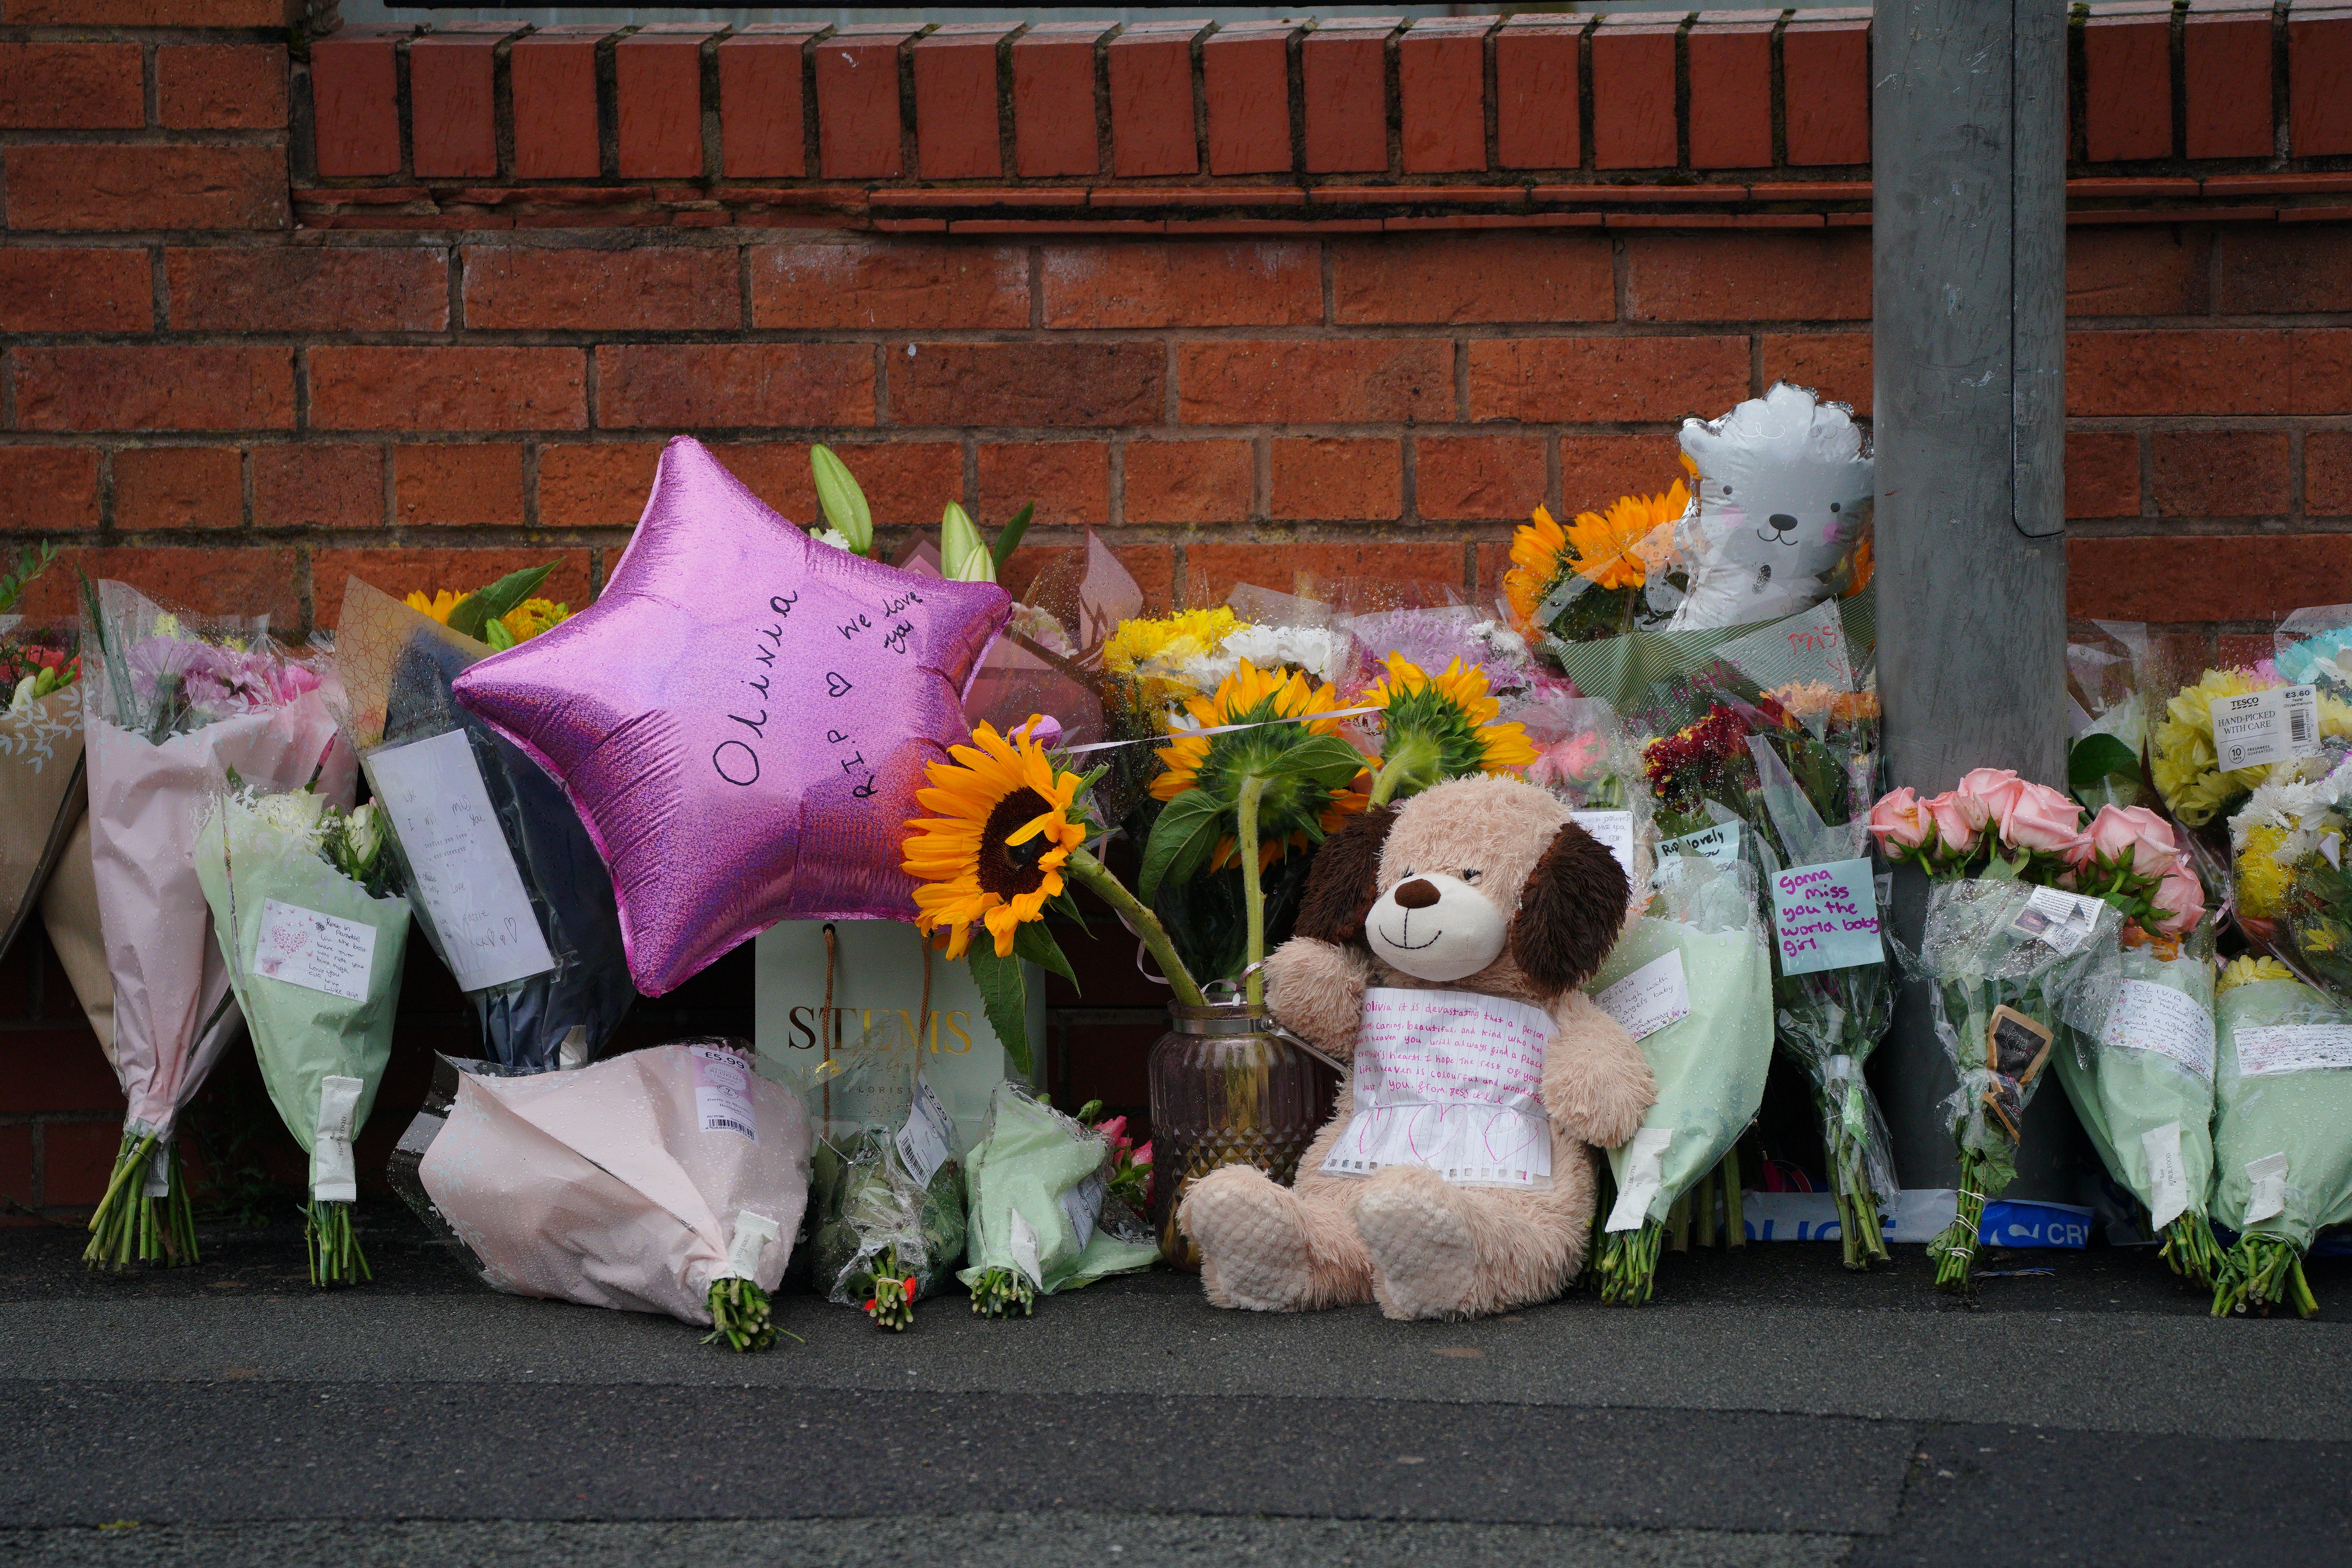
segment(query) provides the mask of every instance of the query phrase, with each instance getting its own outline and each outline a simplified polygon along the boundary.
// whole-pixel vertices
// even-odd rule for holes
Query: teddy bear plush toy
[[[1605,960],[1627,915],[1628,880],[1616,860],[1549,792],[1510,776],[1483,776],[1442,784],[1396,807],[1370,810],[1323,845],[1304,892],[1297,934],[1267,962],[1268,1001],[1277,1022],[1349,1068],[1333,1121],[1319,1132],[1288,1188],[1245,1164],[1203,1175],[1181,1199],[1178,1223],[1202,1251],[1206,1293],[1217,1306],[1282,1311],[1376,1300],[1392,1319],[1461,1319],[1556,1297],[1580,1269],[1596,1197],[1590,1145],[1614,1146],[1632,1137],[1655,1096],[1651,1071],[1632,1037],[1578,989]]]

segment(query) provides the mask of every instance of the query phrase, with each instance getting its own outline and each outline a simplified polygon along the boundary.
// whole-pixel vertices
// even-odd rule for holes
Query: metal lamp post
[[[2059,0],[1879,0],[1873,31],[1874,343],[1879,675],[1891,784],[1937,793],[1972,766],[2012,767],[2030,779],[2062,785],[2064,773],[2064,550],[2063,494],[2067,9]],[[1907,987],[1893,1037],[1875,1056],[1900,1177],[1906,1187],[1952,1185],[1958,1163],[1939,1106],[1955,1078],[1933,1035],[1924,987]],[[2077,1128],[2063,1094],[2045,1087],[2026,1116],[2015,1196],[2070,1196]],[[1897,879],[1896,931],[1916,944],[1927,901],[1924,878],[1908,869]]]

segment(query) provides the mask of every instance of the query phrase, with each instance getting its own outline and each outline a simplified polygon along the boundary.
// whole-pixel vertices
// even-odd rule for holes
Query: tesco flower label
[[[1884,962],[1872,863],[1865,858],[1790,868],[1771,879],[1781,974],[1794,975]]]

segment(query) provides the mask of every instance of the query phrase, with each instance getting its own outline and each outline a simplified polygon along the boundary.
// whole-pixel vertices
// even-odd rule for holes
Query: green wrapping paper
[[[2121,986],[2102,1028],[2095,1035],[2069,1025],[2053,1058],[2064,1089],[2111,1176],[2147,1205],[2154,1228],[2165,1236],[2164,1255],[2174,1269],[2209,1287],[2221,1259],[2207,1222],[2207,1201],[2213,1173],[2214,1040],[2213,926],[2209,920],[2184,942],[2178,955],[2167,960],[2148,947],[2126,949],[2121,953]]]
[[[982,1137],[970,1152],[967,1175],[970,1202],[966,1267],[957,1278],[974,1292],[975,1310],[1026,1310],[1028,1296],[1082,1287],[1108,1275],[1146,1268],[1158,1258],[1158,1247],[1140,1221],[1120,1225],[1126,1206],[1107,1194],[1110,1150],[1108,1141],[1007,1081],[994,1089]]]
[[[1675,855],[1661,862],[1658,896],[1646,914],[1623,935],[1586,991],[1634,1032],[1655,1079],[1657,1098],[1633,1140],[1608,1153],[1619,1197],[1605,1220],[1597,1260],[1605,1300],[1635,1305],[1649,1295],[1663,1224],[1675,1199],[1724,1159],[1759,1106],[1774,1047],[1771,961],[1757,910],[1750,867]],[[1645,1032],[1617,986],[1671,956],[1678,956],[1688,1016]],[[1650,996],[1671,987],[1643,987]]]
[[[331,1242],[324,1259],[314,1254],[314,1280],[348,1280],[366,1272],[348,1235],[348,1207],[356,1195],[350,1150],[370,1112],[390,1051],[410,917],[409,902],[397,895],[377,899],[320,858],[316,829],[318,797],[295,793],[256,799],[234,794],[223,799],[197,834],[194,866],[270,1097],[293,1137],[311,1155],[312,1243]]]
[[[2212,1218],[2242,1235],[2217,1282],[2216,1312],[2286,1302],[2306,1315],[2317,1306],[2302,1279],[2300,1258],[2319,1228],[2352,1220],[2352,1012],[2296,980],[2263,979],[2230,987],[2219,998]]]

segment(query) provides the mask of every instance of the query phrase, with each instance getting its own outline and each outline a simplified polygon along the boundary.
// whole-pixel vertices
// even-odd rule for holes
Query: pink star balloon
[[[640,524],[597,603],[556,628],[472,667],[454,682],[459,701],[531,755],[567,793],[613,874],[631,975],[643,994],[662,995],[740,942],[783,919],[913,918],[912,880],[900,869],[901,840],[927,766],[968,738],[961,695],[1009,613],[1011,598],[1000,586],[923,578],[817,542],[765,505],[697,441],[681,436],[667,443]]]

